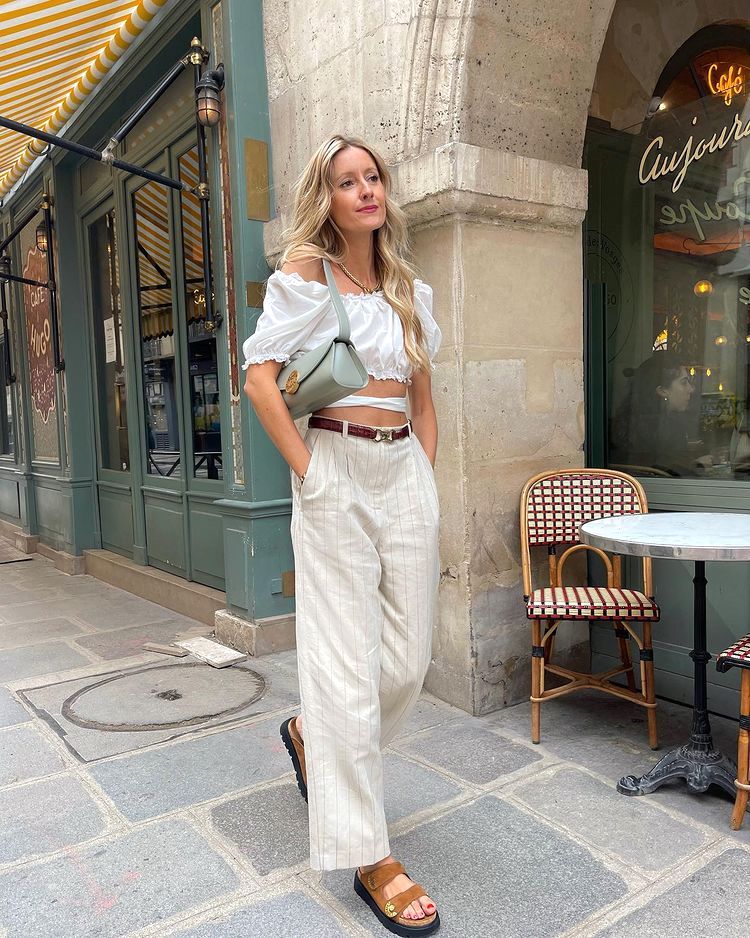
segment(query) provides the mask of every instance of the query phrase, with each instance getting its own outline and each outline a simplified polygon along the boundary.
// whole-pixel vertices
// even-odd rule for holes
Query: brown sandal
[[[383,894],[383,887],[401,873],[407,874],[402,864],[394,861],[363,874],[361,879],[359,868],[354,874],[354,890],[370,907],[384,927],[397,935],[407,938],[417,933],[421,935],[435,932],[440,927],[440,919],[437,911],[420,919],[406,919],[401,914],[411,903],[427,893],[421,885],[415,884],[387,900]]]
[[[304,742],[297,729],[295,721],[297,717],[291,717],[281,725],[279,732],[292,761],[296,776],[297,785],[306,803],[308,799]]]

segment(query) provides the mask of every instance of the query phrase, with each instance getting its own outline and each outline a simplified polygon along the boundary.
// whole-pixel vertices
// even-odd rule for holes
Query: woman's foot
[[[299,735],[301,739],[303,739],[302,724],[302,718],[301,714],[296,717],[295,722],[295,726]]]
[[[297,720],[293,717],[284,721],[280,727],[280,734],[283,742],[292,761],[298,787],[304,799],[308,801],[306,761],[304,742],[297,728]]]
[[[402,917],[412,920],[418,920],[434,914],[436,910],[435,903],[426,895],[422,895],[403,910]],[[385,898],[389,899],[413,886],[414,882],[406,874],[400,874],[382,887]],[[363,878],[366,873],[386,864],[394,862],[394,856],[390,855],[374,864],[358,868]]]

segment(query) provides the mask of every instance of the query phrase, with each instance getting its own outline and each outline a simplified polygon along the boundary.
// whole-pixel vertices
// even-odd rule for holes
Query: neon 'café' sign
[[[712,63],[707,72],[707,83],[712,95],[723,95],[725,105],[729,106],[734,95],[741,93],[744,88],[744,80],[743,66],[737,66],[731,65],[727,71],[720,74],[718,73],[719,63]]]
[[[710,137],[699,137],[692,132],[682,147],[671,152],[664,152],[664,137],[660,135],[651,140],[641,156],[638,172],[639,182],[643,185],[668,177],[674,176],[671,187],[672,193],[677,193],[683,184],[689,169],[697,164],[708,155],[722,151],[727,147],[750,137],[750,119],[744,120],[740,113],[735,113],[732,121],[712,133]],[[666,226],[684,224],[689,221],[695,226],[698,241],[706,241],[704,222],[719,221],[724,217],[742,222],[750,222],[750,214],[744,211],[747,193],[745,189],[750,183],[750,174],[743,173],[732,183],[732,191],[735,198],[741,199],[741,204],[736,201],[695,203],[691,198],[676,205],[665,205],[661,207],[661,223]],[[697,116],[690,121],[693,127],[697,126],[698,120]]]

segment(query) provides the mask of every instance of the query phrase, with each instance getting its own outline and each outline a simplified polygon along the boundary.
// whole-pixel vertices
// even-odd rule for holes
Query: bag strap
[[[337,341],[350,342],[350,321],[334,279],[329,261],[323,257],[323,266],[333,305],[338,317],[339,323],[339,333],[337,337]]]

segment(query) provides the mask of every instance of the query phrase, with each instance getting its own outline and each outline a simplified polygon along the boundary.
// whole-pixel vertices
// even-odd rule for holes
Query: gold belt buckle
[[[389,442],[393,442],[393,429],[376,428],[376,432],[373,440],[376,442],[384,441]]]

